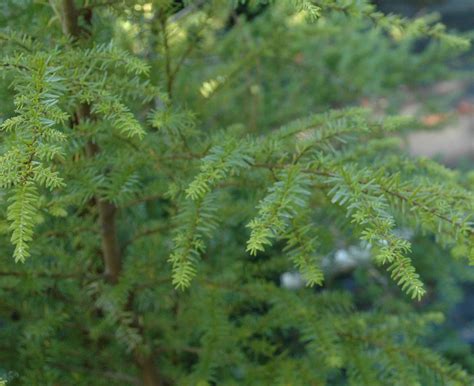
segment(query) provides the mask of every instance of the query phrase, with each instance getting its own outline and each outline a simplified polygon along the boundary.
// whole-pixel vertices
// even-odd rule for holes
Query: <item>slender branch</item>
[[[165,12],[161,11],[159,15],[159,20],[161,29],[162,43],[164,51],[165,66],[166,82],[166,87],[168,98],[168,103],[170,103],[172,99],[173,93],[173,88],[174,78],[171,61],[171,56],[168,37],[167,26],[167,17]],[[181,139],[186,150],[191,151],[186,138],[180,129],[178,129],[178,134]]]
[[[148,229],[144,231],[136,233],[126,244],[124,248],[132,244],[141,238],[156,234],[164,231],[169,230],[169,226],[164,225],[153,228],[149,229]]]
[[[125,373],[110,371],[100,371],[92,369],[89,367],[72,366],[61,363],[52,363],[52,366],[71,372],[81,372],[89,374],[91,373],[116,381],[126,382],[127,385],[134,385],[141,386],[142,382],[137,378]]]
[[[142,197],[124,204],[120,207],[124,208],[127,208],[144,203],[157,200],[163,199],[165,197],[162,195],[152,195],[148,196]]]
[[[437,211],[422,204],[415,200],[412,200],[400,193],[392,191],[382,186],[381,185],[381,190],[388,194],[408,203],[410,203],[414,206],[428,213],[457,227],[461,226],[461,225],[448,217]],[[253,167],[269,169],[285,169],[290,165],[282,164],[279,165],[277,164],[256,163],[252,165]],[[315,175],[327,177],[337,177],[337,174],[325,171],[312,169],[313,168],[307,168],[302,171]],[[468,228],[467,231],[471,237],[474,237],[474,228]],[[360,182],[364,183],[366,182],[362,181]]]
[[[81,279],[87,276],[83,272],[64,274],[66,273],[52,272],[32,272],[10,271],[0,271],[0,276],[23,277],[31,277],[49,279]]]
[[[195,44],[190,43],[187,48],[181,56],[174,68],[175,69],[170,70],[169,78],[169,83],[172,85],[177,74],[184,63],[186,59],[191,53],[195,47]]]
[[[159,20],[161,29],[162,43],[164,51],[165,66],[166,78],[166,88],[168,96],[171,101],[172,98],[173,78],[172,74],[171,63],[170,49],[169,45],[167,29],[167,20],[165,12],[162,11],[159,16]]]
[[[84,11],[91,11],[94,9],[101,7],[105,7],[113,5],[121,4],[125,4],[124,0],[109,0],[111,1],[107,1],[95,3],[89,5],[82,8],[81,12]]]
[[[12,39],[7,36],[6,34],[0,33],[0,40],[1,40],[13,43],[18,46],[29,52],[33,51],[31,49],[31,48],[25,45],[16,39]]]
[[[461,225],[448,217],[438,212],[434,209],[428,207],[422,204],[415,200],[412,200],[400,193],[389,190],[383,187],[380,188],[388,194],[408,203],[412,202],[411,203],[415,206],[426,212],[431,214],[438,218],[458,227]],[[467,231],[471,237],[474,237],[474,228],[468,228]]]
[[[189,15],[194,11],[201,7],[205,2],[207,0],[196,0],[194,4],[190,4],[190,5],[177,12],[172,16],[171,15],[170,20],[171,22],[175,22]]]
[[[23,65],[7,63],[1,63],[0,65],[3,67],[10,67],[22,70],[31,71],[31,69]]]
[[[41,233],[40,236],[45,237],[63,237],[67,235],[70,235],[71,229],[70,229],[59,231],[55,230],[51,230]],[[81,228],[74,229],[74,233],[77,234],[88,231],[91,232],[95,232],[98,230],[91,227],[79,227]]]
[[[171,82],[173,83],[176,76],[179,71],[184,63],[186,59],[192,52],[196,46],[198,40],[196,36],[188,45],[188,46],[181,56],[176,65],[172,70],[170,75],[171,77]],[[205,27],[207,25],[203,22],[200,27],[195,33],[197,36]]]

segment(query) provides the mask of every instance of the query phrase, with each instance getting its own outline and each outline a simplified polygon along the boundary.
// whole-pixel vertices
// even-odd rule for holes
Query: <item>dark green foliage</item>
[[[474,280],[465,263],[474,264],[473,179],[426,159],[412,159],[404,154],[398,135],[422,126],[415,119],[395,116],[376,117],[372,111],[357,107],[362,97],[381,96],[397,99],[399,85],[418,86],[449,75],[446,61],[470,46],[466,39],[449,34],[431,16],[414,20],[378,13],[368,1],[139,1],[51,0],[48,4],[7,0],[1,6],[2,88],[0,154],[0,233],[3,258],[0,273],[0,375],[12,385],[400,385],[472,385],[472,359],[459,360],[460,353],[472,354],[459,343],[456,350],[444,350],[434,330],[460,292],[454,277],[463,274],[462,280]],[[338,290],[337,250],[348,247],[368,258],[358,265],[353,279],[362,291]],[[303,285],[291,290],[280,283],[281,274],[299,271]],[[412,49],[418,38],[429,38],[428,46],[417,54]],[[437,351],[443,351],[460,363],[453,364]],[[410,240],[404,229],[416,234]]]

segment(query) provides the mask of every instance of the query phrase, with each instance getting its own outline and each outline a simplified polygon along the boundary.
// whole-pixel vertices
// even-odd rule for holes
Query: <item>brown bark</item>
[[[112,284],[116,284],[119,280],[122,268],[122,260],[120,248],[117,237],[116,219],[118,208],[111,202],[99,198],[95,198],[95,203],[98,211],[101,230],[101,246],[104,263],[104,273],[107,280]],[[74,0],[62,0],[61,7],[61,21],[64,34],[76,39],[80,38],[80,27],[78,22],[79,14]],[[162,386],[163,384],[156,369],[151,355],[143,355],[136,350],[134,357],[137,365],[141,370],[143,383],[144,386]],[[76,113],[78,122],[91,119],[90,105],[84,104],[78,106]],[[86,152],[89,157],[93,157],[100,152],[100,148],[96,143],[89,142],[86,147]]]
[[[71,37],[76,38],[79,36],[80,32],[78,21],[78,13],[75,4],[75,0],[62,0],[60,11],[61,24],[62,28],[64,34]],[[52,3],[56,0],[50,0]]]
[[[160,378],[158,374],[157,370],[150,355],[144,355],[137,352],[135,355],[135,360],[141,369],[141,373],[144,386],[159,386],[164,385]]]
[[[120,250],[117,239],[116,230],[116,217],[117,209],[115,205],[107,201],[102,200],[98,200],[97,205],[101,229],[101,234],[102,250],[105,268],[105,275],[106,279],[115,285],[118,281],[122,266]]]

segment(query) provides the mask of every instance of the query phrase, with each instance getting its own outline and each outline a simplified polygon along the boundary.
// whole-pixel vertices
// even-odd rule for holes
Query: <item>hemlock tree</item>
[[[334,250],[361,240],[372,261],[367,267],[390,293],[394,291],[384,280],[384,271],[399,285],[398,297],[409,296],[415,303],[427,296],[423,279],[416,272],[411,243],[400,230],[406,229],[435,238],[445,258],[474,262],[474,229],[469,219],[474,209],[472,181],[427,159],[412,159],[404,155],[395,133],[419,127],[415,120],[391,115],[381,118],[355,105],[358,99],[371,94],[396,99],[398,85],[421,85],[447,74],[446,60],[468,47],[468,41],[450,34],[430,16],[414,20],[379,13],[366,1],[341,0],[270,2],[94,0],[7,0],[2,3],[1,64],[3,79],[0,168],[2,260],[0,276],[0,369],[9,385],[472,385],[470,374],[423,345],[423,338],[442,317],[438,312],[396,312],[385,304],[365,311],[354,306],[349,291],[338,291],[326,280],[334,269]],[[292,291],[279,284],[280,274],[297,270],[307,286]],[[412,47],[421,37],[429,42],[417,53]]]

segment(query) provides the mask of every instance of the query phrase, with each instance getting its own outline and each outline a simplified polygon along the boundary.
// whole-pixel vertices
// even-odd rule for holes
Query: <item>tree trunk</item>
[[[95,197],[95,203],[98,211],[101,230],[101,237],[102,253],[104,264],[104,273],[107,280],[112,284],[118,283],[122,268],[122,262],[121,253],[117,238],[116,217],[118,208],[111,202]],[[65,35],[67,35],[77,40],[80,38],[80,27],[78,22],[79,14],[75,4],[74,0],[62,0],[60,12],[62,28]],[[156,369],[151,355],[144,355],[135,350],[134,358],[137,365],[141,370],[143,383],[144,386],[162,386],[163,384]],[[86,104],[81,104],[77,109],[76,113],[79,122],[91,118],[90,106]],[[89,157],[92,157],[101,151],[99,147],[96,143],[89,142],[86,146],[86,152]]]
[[[141,373],[144,386],[162,386],[163,384],[159,376],[156,368],[150,355],[143,355],[139,353],[135,353],[135,360],[141,369]]]
[[[105,276],[109,282],[116,284],[118,281],[122,266],[119,246],[117,240],[115,219],[116,217],[117,209],[115,205],[107,201],[102,200],[98,200],[97,204],[101,228],[102,250],[105,268]]]

